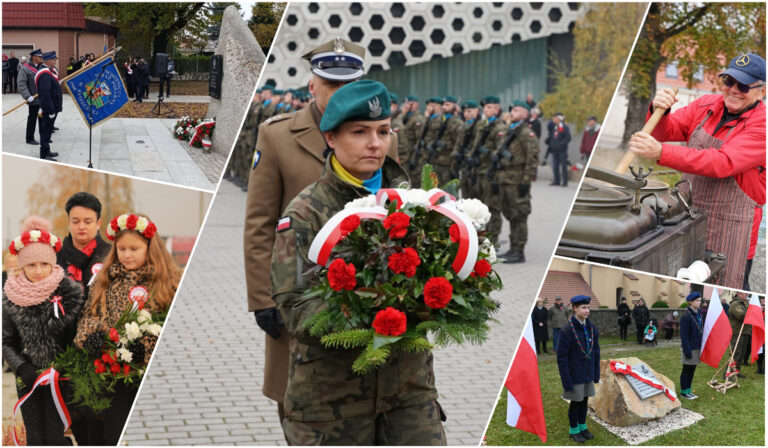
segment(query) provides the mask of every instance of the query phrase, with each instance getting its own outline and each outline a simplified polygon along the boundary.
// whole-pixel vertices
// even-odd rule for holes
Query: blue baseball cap
[[[727,69],[718,76],[729,75],[741,83],[747,85],[760,81],[766,82],[766,61],[760,56],[753,53],[745,53],[732,59]]]

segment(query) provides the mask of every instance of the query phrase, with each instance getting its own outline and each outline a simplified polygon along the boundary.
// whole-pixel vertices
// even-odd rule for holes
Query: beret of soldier
[[[686,298],[686,302],[688,302],[701,298],[701,294],[699,292],[695,292],[695,291],[688,294],[688,296]]]
[[[455,97],[451,96],[447,96],[442,100],[445,102],[449,102],[456,103],[457,101],[457,99]]]
[[[463,103],[463,107],[466,108],[478,108],[479,106],[477,102],[473,100],[468,100]]]
[[[312,73],[324,79],[332,81],[350,82],[358,79],[362,77],[364,73],[364,66],[365,48],[337,37],[336,39],[325,43],[305,53],[302,57],[310,62],[311,69]]]
[[[486,96],[483,100],[483,104],[500,104],[501,102],[500,98],[496,96]]]
[[[570,299],[572,305],[576,306],[577,305],[589,304],[591,300],[592,299],[588,296],[584,295],[576,295]]]
[[[413,95],[408,95],[406,98],[407,101],[414,101],[418,102],[419,100],[417,96]]]
[[[277,95],[282,95],[284,94],[284,90],[278,89],[274,89],[274,94]]]
[[[257,88],[256,91],[257,93],[261,93],[262,92],[262,88]]]
[[[390,102],[395,104],[399,103],[399,98],[397,94],[390,92]]]
[[[262,87],[262,91],[268,91],[273,92],[275,88],[273,85],[267,84]]]
[[[524,101],[518,100],[514,100],[513,102],[513,106],[516,107],[522,107],[529,111],[530,111],[530,106],[526,103]]]
[[[390,103],[390,96],[385,86],[381,82],[370,80],[361,80],[344,85],[332,95],[323,114],[320,125],[320,130],[324,132],[332,130],[347,121],[372,121],[384,119],[390,116],[390,108],[386,106]]]
[[[756,54],[751,53],[747,53],[738,56],[732,59],[728,68],[718,76],[729,75],[742,84],[751,84],[760,81],[766,81],[766,64],[763,58]]]
[[[30,51],[30,56],[38,56],[42,57],[43,55],[43,53],[41,49],[36,49],[31,52]]]
[[[46,52],[41,56],[43,56],[43,60],[49,60],[58,59],[55,51],[49,51],[51,52]]]
[[[443,104],[443,99],[439,97],[430,97],[427,101],[427,103],[432,103]]]

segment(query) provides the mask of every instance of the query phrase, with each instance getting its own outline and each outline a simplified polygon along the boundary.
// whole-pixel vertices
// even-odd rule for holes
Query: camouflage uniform
[[[253,151],[255,147],[258,135],[258,126],[267,119],[271,117],[275,110],[274,101],[265,107],[262,107],[262,103],[254,103],[250,106],[248,114],[239,135],[232,155],[228,167],[228,172],[242,181],[243,185],[247,185],[253,158]]]
[[[499,118],[490,123],[486,119],[481,122],[482,126],[477,126],[475,131],[476,135],[473,145],[473,155],[477,160],[477,166],[476,170],[477,182],[475,186],[476,196],[488,206],[492,217],[486,226],[486,230],[490,235],[491,241],[496,245],[501,229],[501,218],[500,199],[496,175],[491,160],[491,154],[499,147],[502,138],[506,132],[506,126]]]
[[[734,295],[733,299],[730,303],[730,307],[728,311],[728,316],[732,331],[732,336],[731,345],[734,351],[734,361],[736,364],[736,369],[740,370],[742,362],[749,351],[751,346],[751,341],[752,325],[747,324],[742,327],[746,314],[749,302]],[[738,347],[736,344],[737,338],[739,340]],[[741,330],[741,337],[739,338],[739,331]]]
[[[475,119],[470,122],[463,122],[459,130],[457,138],[451,155],[452,170],[451,168],[452,177],[461,178],[461,190],[463,198],[473,198],[475,195],[473,184],[470,179],[470,166],[465,161],[472,151],[472,143],[475,137],[474,133],[479,121]]]
[[[524,125],[519,125],[513,129],[508,130],[502,141],[501,146],[495,154],[498,158],[500,167],[497,175],[500,187],[500,202],[503,215],[510,222],[510,250],[522,253],[527,240],[527,219],[531,211],[530,185],[538,163],[538,142],[533,132]]]
[[[403,144],[404,152],[407,158],[407,164],[401,157],[401,163],[407,168],[415,187],[419,187],[421,171],[423,160],[428,142],[426,139],[427,132],[432,119],[423,115],[417,111],[407,118],[405,140]],[[423,138],[425,145],[417,153],[416,149]]]
[[[302,292],[318,281],[307,256],[310,243],[324,223],[351,200],[368,195],[368,191],[341,181],[335,174],[327,160],[322,178],[306,188],[288,205],[284,216],[291,218],[289,228],[278,232],[273,253],[272,270],[273,295],[290,335],[290,370],[284,405],[286,416],[283,427],[287,440],[294,445],[407,445],[440,445],[446,443],[434,380],[431,352],[407,353],[393,352],[389,361],[375,372],[359,376],[351,371],[352,363],[360,352],[351,350],[330,350],[321,346],[318,340],[310,337],[303,328],[304,321],[325,307],[320,297],[305,299],[301,297]],[[394,160],[387,158],[383,168],[383,186],[397,186],[408,180],[404,171]]]
[[[437,131],[428,142],[427,161],[433,165],[438,177],[440,183],[446,183],[451,180],[450,171],[451,164],[453,159],[451,155],[460,136],[460,130],[463,124],[462,120],[453,116],[443,115],[438,121],[440,125],[437,129]]]

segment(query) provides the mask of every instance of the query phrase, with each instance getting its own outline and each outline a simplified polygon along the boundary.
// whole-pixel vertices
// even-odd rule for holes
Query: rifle
[[[421,157],[422,150],[426,145],[425,138],[429,123],[432,119],[428,119],[425,123],[420,137],[415,146],[409,162],[409,170],[413,171],[416,169],[418,161]]]
[[[492,123],[489,122],[480,137],[477,144],[473,149],[467,160],[467,164],[469,167],[470,183],[475,184],[477,180],[477,167],[479,164],[479,154],[487,154],[489,151],[484,146],[484,144],[489,135],[492,128]]]
[[[460,167],[466,156],[474,131],[474,129],[477,123],[476,119],[469,128],[465,132],[464,137],[460,146],[460,151],[454,154],[454,168],[452,169],[451,176],[454,178],[459,178],[462,171]]]
[[[493,182],[495,173],[501,169],[501,159],[502,157],[510,161],[512,160],[512,157],[508,150],[509,146],[516,137],[518,133],[513,130],[509,130],[498,150],[491,155],[492,166],[485,172],[486,180],[492,183],[492,194],[498,194],[499,190],[499,186],[498,181]]]
[[[432,162],[436,155],[438,150],[445,147],[445,143],[441,141],[443,135],[447,127],[449,121],[448,119],[444,119],[439,130],[437,134],[434,142],[427,147],[428,162]]]

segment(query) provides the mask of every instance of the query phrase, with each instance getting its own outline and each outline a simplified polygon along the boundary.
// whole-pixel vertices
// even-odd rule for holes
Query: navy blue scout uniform
[[[62,102],[62,91],[57,77],[52,71],[43,65],[38,71],[35,77],[35,81],[42,115],[41,120],[40,133],[41,137],[40,146],[40,158],[50,160],[59,154],[50,152],[50,139],[53,128],[54,119],[57,111],[61,110]],[[56,58],[55,52],[44,53],[43,60],[51,60]]]
[[[563,397],[571,401],[568,412],[570,437],[579,444],[595,437],[587,430],[586,421],[588,397],[594,396],[594,383],[598,383],[600,378],[600,353],[598,339],[599,334],[597,329],[587,317],[583,325],[573,314],[570,318],[568,326],[562,328],[558,342],[557,359],[559,372],[564,391]],[[573,307],[589,303],[592,298],[582,295],[577,295],[570,299]]]
[[[699,358],[703,332],[703,319],[700,308],[694,310],[689,305],[683,313],[680,322],[680,333],[682,353],[681,360],[683,367],[680,378],[680,383],[681,387],[680,392],[682,397],[689,399],[694,399],[699,397],[692,393],[691,387],[696,367],[701,362]],[[692,292],[686,297],[686,301],[690,304],[690,302],[701,299],[701,294],[697,292]]]

